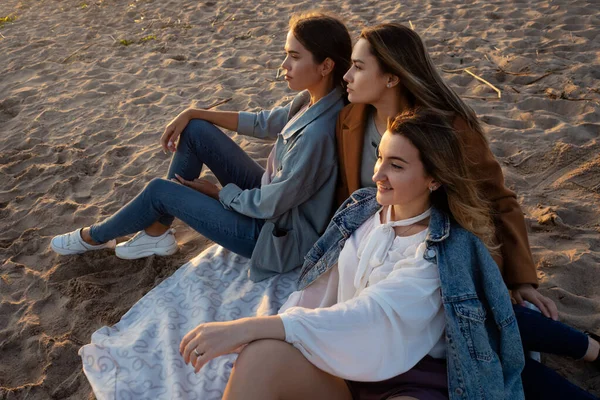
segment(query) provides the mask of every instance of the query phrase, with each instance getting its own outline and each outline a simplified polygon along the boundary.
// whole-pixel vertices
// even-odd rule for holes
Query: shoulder
[[[479,259],[480,261],[484,258],[487,259],[488,257],[483,255],[489,255],[489,251],[482,240],[476,235],[458,224],[455,220],[451,219],[450,224],[450,233],[448,237],[445,241],[445,247],[450,253],[462,258],[469,258],[472,260]]]
[[[365,104],[360,104],[350,103],[343,108],[340,112],[338,118],[338,122],[343,126],[349,127],[361,122],[367,117],[369,105]]]
[[[470,147],[476,147],[483,146],[488,147],[487,139],[484,135],[471,127],[465,119],[461,116],[456,116],[452,122],[452,126],[462,140],[464,144]]]

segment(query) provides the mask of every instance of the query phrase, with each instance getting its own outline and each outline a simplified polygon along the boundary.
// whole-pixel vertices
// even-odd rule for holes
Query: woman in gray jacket
[[[96,249],[115,248],[118,258],[133,259],[155,255],[169,255],[177,252],[177,243],[170,227],[175,217],[180,219],[208,238],[243,256],[251,258],[250,277],[254,280],[261,280],[274,274],[287,271],[301,265],[303,257],[326,228],[331,213],[338,170],[335,141],[335,124],[338,113],[344,105],[344,82],[342,77],[349,67],[352,47],[350,36],[344,24],[336,18],[318,13],[292,16],[285,46],[286,57],[282,65],[290,89],[301,92],[286,106],[256,113],[215,111],[188,109],[177,116],[166,128],[160,140],[163,148],[174,153],[166,179],[154,179],[131,201],[114,215],[99,223],[54,237],[51,242],[52,249],[60,254],[77,254]],[[265,170],[215,125],[249,136],[276,139]],[[198,178],[205,163],[217,177],[223,189]],[[115,238],[138,232],[132,239],[116,245]]]

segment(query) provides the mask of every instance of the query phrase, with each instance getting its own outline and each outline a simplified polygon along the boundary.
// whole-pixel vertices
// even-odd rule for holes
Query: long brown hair
[[[498,248],[495,243],[495,232],[490,204],[482,196],[478,189],[477,182],[470,176],[467,157],[461,141],[456,132],[448,123],[445,117],[431,110],[421,108],[417,108],[398,115],[388,123],[388,131],[393,134],[399,134],[405,137],[416,147],[419,152],[426,174],[441,184],[439,188],[431,193],[430,198],[432,205],[449,213],[460,225],[480,238],[491,252],[495,253]]]
[[[377,60],[380,67],[384,73],[388,73],[398,76],[400,80],[399,89],[412,105],[429,108],[447,117],[450,122],[457,116],[461,116],[470,128],[484,137],[482,128],[474,111],[446,84],[437,71],[430,57],[422,40],[415,31],[403,25],[396,23],[386,23],[363,29],[359,37],[368,41],[371,52]]]
[[[333,77],[333,81],[336,86],[340,86],[345,89],[346,83],[343,79],[344,74],[349,70],[351,62],[352,41],[346,26],[341,20],[333,16],[320,12],[296,13],[290,18],[289,27],[295,37],[313,56],[315,63],[322,63],[327,57],[334,61]]]

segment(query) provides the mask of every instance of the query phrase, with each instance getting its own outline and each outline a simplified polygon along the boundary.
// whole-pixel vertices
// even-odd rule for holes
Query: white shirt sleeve
[[[423,260],[415,265],[394,270],[383,280],[365,289],[356,297],[326,308],[310,309],[293,306],[280,315],[284,325],[287,341],[299,349],[310,362],[326,372],[344,379],[359,381],[381,381],[408,371],[435,347],[441,338],[445,327],[445,319],[441,302],[439,275],[436,265]]]
[[[279,310],[279,314],[284,312],[291,307],[302,307],[311,309],[324,307],[328,307],[336,303],[337,297],[339,274],[338,276],[337,264],[324,274],[323,274],[312,284],[303,290],[293,292]]]

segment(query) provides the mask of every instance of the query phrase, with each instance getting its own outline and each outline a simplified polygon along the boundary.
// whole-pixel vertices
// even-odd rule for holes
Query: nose
[[[380,166],[379,162],[376,162],[374,169],[374,174],[372,177],[373,182],[384,181],[385,179],[385,175],[380,167]]]
[[[280,68],[285,69],[287,71],[289,71],[290,70],[289,65],[289,57],[286,57],[283,61],[280,66]]]
[[[353,79],[353,67],[351,67],[346,73],[343,77],[343,80],[349,83],[351,83]]]

